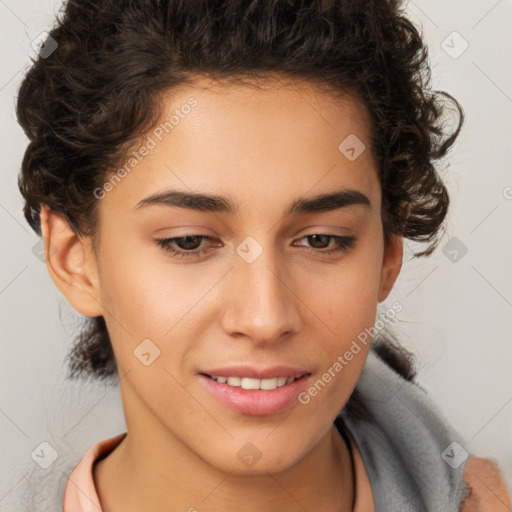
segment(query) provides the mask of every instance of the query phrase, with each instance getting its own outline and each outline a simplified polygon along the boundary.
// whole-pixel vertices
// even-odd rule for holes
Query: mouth
[[[217,370],[199,373],[200,381],[210,396],[214,398],[222,405],[241,414],[259,416],[276,414],[298,403],[298,396],[306,387],[312,374],[306,371],[287,368],[259,371],[245,367],[245,368]]]

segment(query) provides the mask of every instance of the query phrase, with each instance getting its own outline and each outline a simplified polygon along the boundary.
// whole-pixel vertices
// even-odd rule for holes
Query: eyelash
[[[202,235],[186,235],[188,236],[162,239],[154,239],[155,243],[173,256],[180,258],[198,258],[211,252],[214,248],[210,248],[199,250],[184,251],[176,249],[173,244],[174,242],[188,238],[198,238],[208,240],[213,240],[213,237]],[[357,238],[353,236],[342,236],[323,233],[315,233],[313,234],[304,236],[300,239],[316,236],[327,236],[330,240],[334,239],[337,245],[334,249],[328,249],[330,250],[309,248],[304,251],[309,254],[313,253],[331,256],[346,252],[354,246]]]

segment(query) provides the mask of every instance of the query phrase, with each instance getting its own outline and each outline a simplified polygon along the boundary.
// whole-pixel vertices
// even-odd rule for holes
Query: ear
[[[383,262],[382,265],[380,285],[378,298],[378,302],[381,302],[385,300],[389,294],[398,276],[401,269],[403,256],[403,237],[396,235],[392,235],[390,241],[384,250]]]
[[[41,205],[41,229],[44,242],[46,266],[53,281],[75,310],[85,316],[90,317],[102,316],[104,312],[99,300],[100,294],[96,255],[91,239],[87,237],[81,238],[75,234],[64,216],[53,211],[45,205]]]
[[[403,258],[403,236],[392,234],[389,244],[384,249],[378,302],[384,301],[388,296],[392,289],[401,269]],[[406,201],[402,201],[401,205],[405,210],[404,218],[401,225],[403,231],[410,213],[410,204]]]

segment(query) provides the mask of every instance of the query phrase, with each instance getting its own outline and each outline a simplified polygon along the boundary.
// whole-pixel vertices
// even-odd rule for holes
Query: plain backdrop
[[[407,13],[423,31],[429,50],[434,88],[451,92],[463,106],[467,118],[463,131],[441,169],[452,199],[445,235],[433,256],[411,260],[409,249],[422,247],[408,242],[401,274],[388,300],[381,307],[382,312],[396,300],[404,306],[393,329],[403,343],[418,355],[419,379],[466,442],[464,448],[472,454],[494,458],[500,465],[508,484],[512,489],[512,271],[512,174],[511,170],[512,144],[512,2],[508,0],[416,0],[407,4]],[[79,318],[55,286],[37,252],[39,239],[22,217],[22,199],[17,187],[17,176],[27,140],[14,118],[14,104],[19,84],[34,52],[30,43],[41,31],[49,29],[60,4],[54,1],[2,0],[0,6],[2,53],[0,87],[1,115],[0,229],[1,239],[0,298],[1,329],[0,408],[1,457],[0,510],[13,510],[16,494],[30,474],[61,471],[57,463],[45,470],[36,464],[31,456],[44,440],[51,444],[61,459],[76,463],[92,444],[126,430],[118,386],[65,381],[64,360]]]

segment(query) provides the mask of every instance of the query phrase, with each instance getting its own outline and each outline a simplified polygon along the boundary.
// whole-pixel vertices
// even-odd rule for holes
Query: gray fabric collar
[[[468,494],[469,490],[462,477],[467,458],[463,439],[447,422],[427,394],[420,386],[401,377],[371,350],[356,388],[368,413],[368,419],[354,419],[344,408],[340,415],[359,448],[369,476],[377,512],[417,512],[421,511],[444,512],[459,512],[461,500]]]

